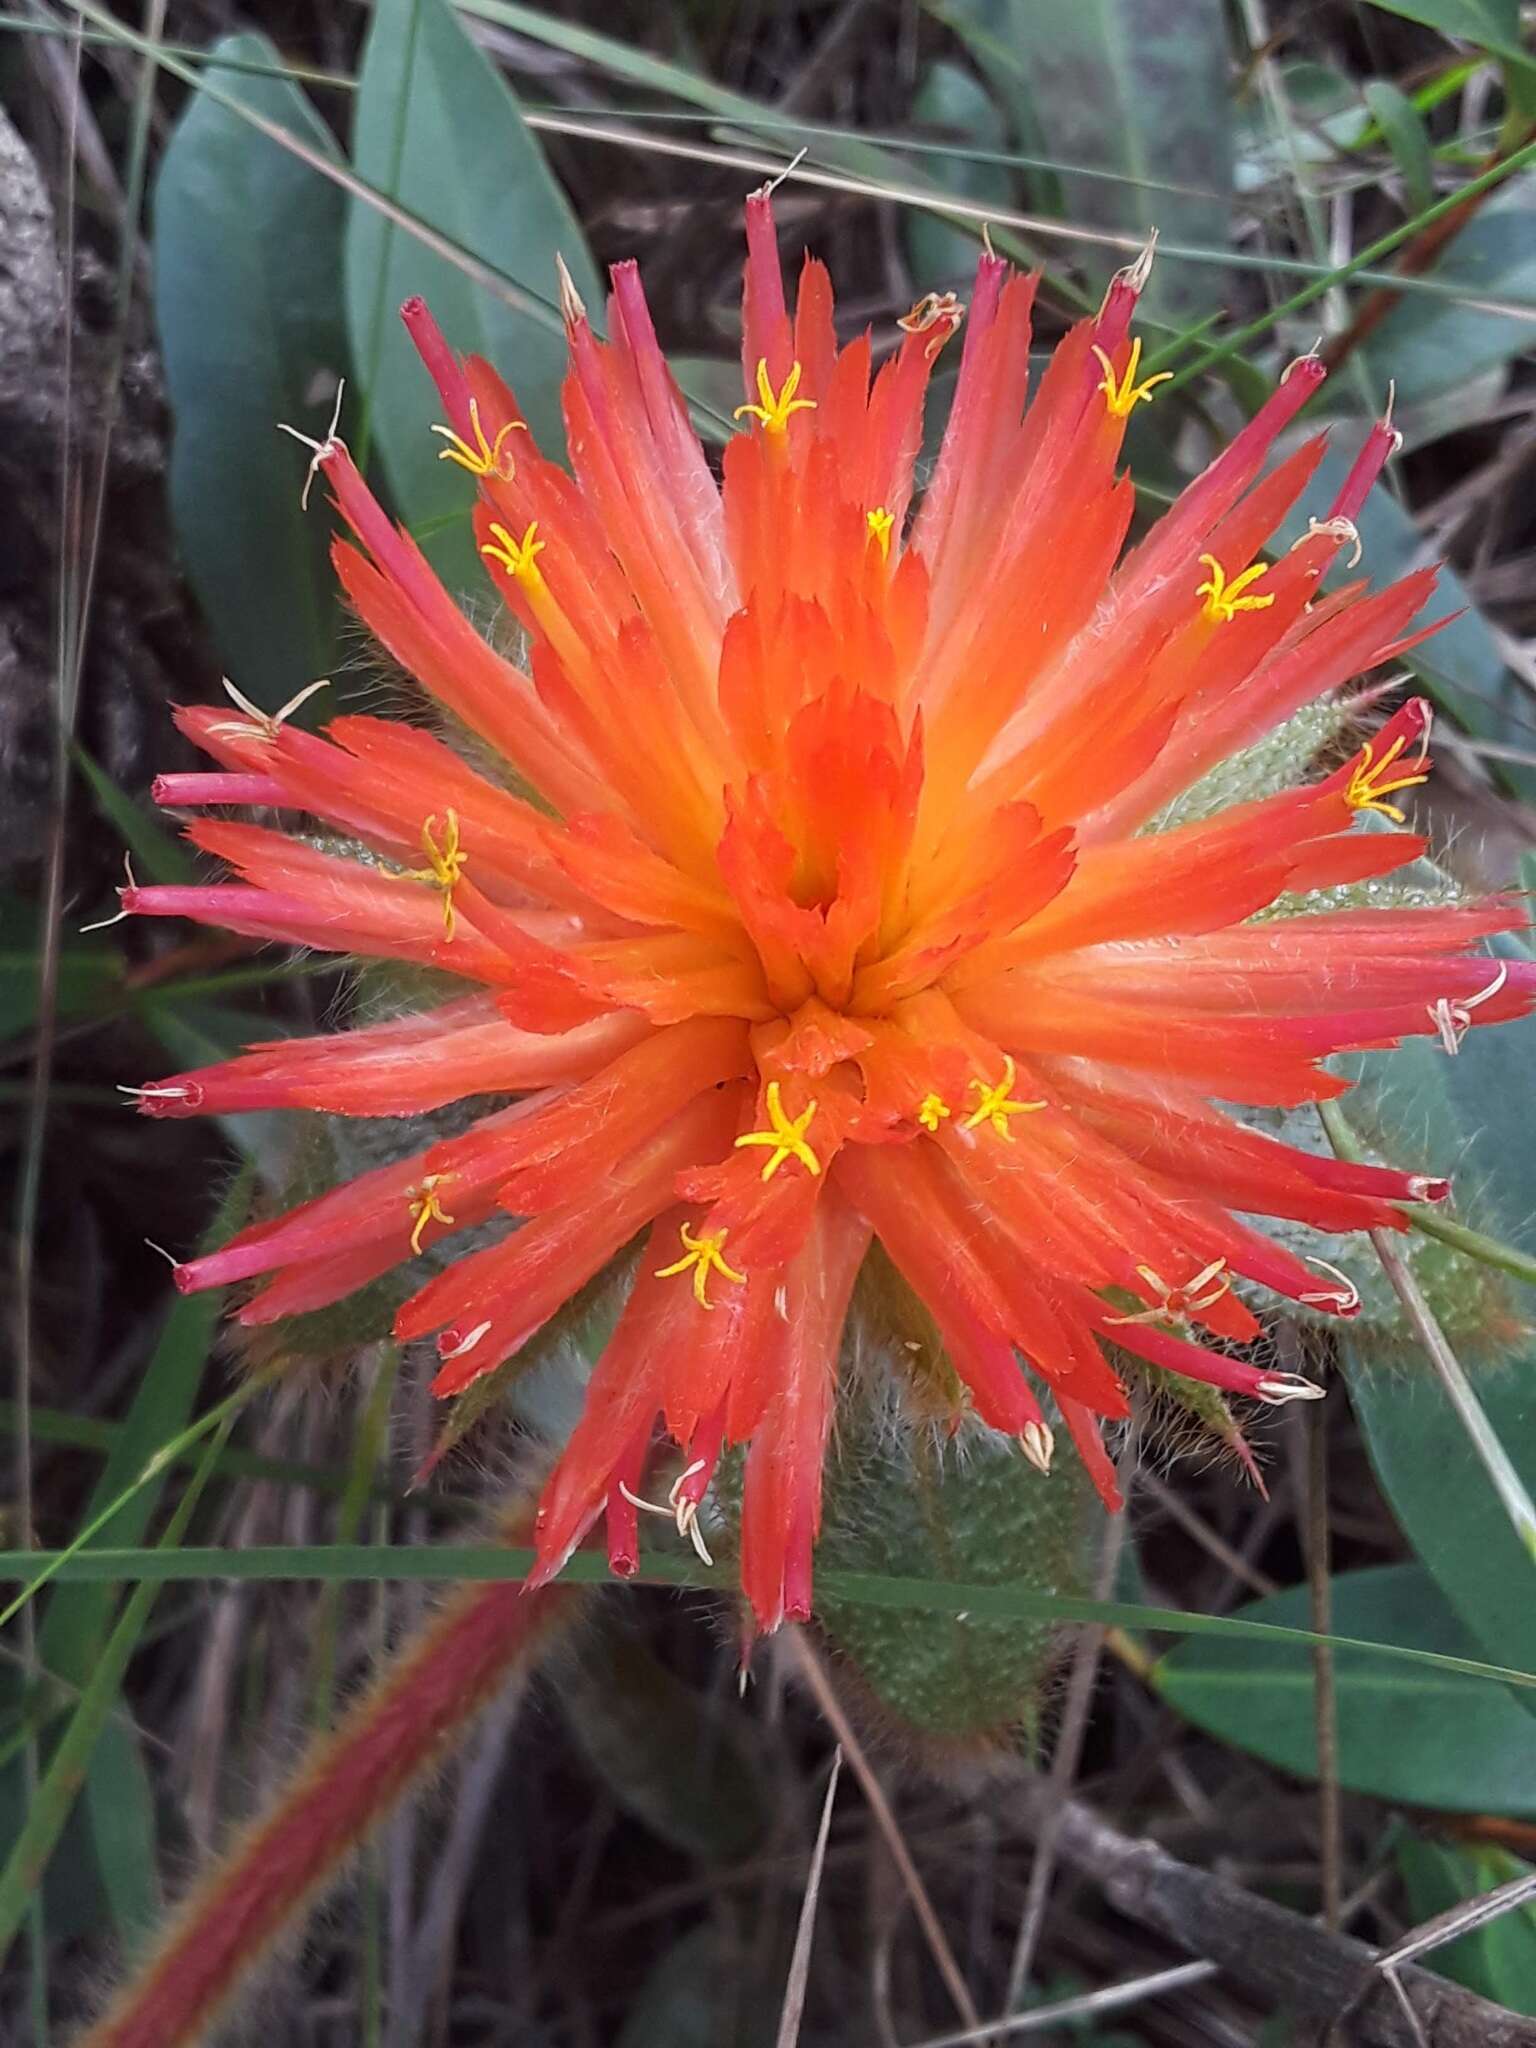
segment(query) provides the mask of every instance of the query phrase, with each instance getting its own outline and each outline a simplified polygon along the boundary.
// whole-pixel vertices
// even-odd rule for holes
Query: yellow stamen
[[[1111,358],[1102,348],[1094,344],[1092,351],[1105,371],[1104,380],[1095,388],[1106,396],[1108,411],[1114,416],[1122,418],[1129,416],[1138,402],[1151,402],[1153,392],[1160,383],[1171,379],[1172,372],[1157,373],[1139,382],[1137,378],[1142,349],[1141,337],[1132,340],[1127,366],[1118,382]]]
[[[474,440],[473,446],[450,427],[436,423],[429,430],[443,437],[449,444],[439,454],[439,460],[450,460],[477,477],[495,476],[509,482],[515,474],[515,464],[509,454],[502,467],[503,448],[512,431],[527,431],[523,421],[509,421],[499,429],[494,444],[488,442],[480,417],[477,400],[470,398],[469,414]]]
[[[937,1133],[941,1120],[947,1120],[951,1115],[950,1106],[935,1092],[930,1092],[924,1099],[917,1112],[917,1121],[931,1133]]]
[[[1378,812],[1400,825],[1406,822],[1404,810],[1384,799],[1393,793],[1426,783],[1429,779],[1426,771],[1388,776],[1407,744],[1407,735],[1400,735],[1386,749],[1380,760],[1374,760],[1372,742],[1365,742],[1343,794],[1351,809]],[[1409,765],[1424,771],[1425,757],[1421,754],[1418,761]]]
[[[1199,586],[1195,594],[1207,598],[1203,616],[1214,622],[1230,622],[1238,612],[1263,610],[1275,602],[1273,593],[1257,596],[1243,595],[1248,588],[1267,573],[1267,564],[1254,564],[1229,582],[1220,564],[1214,556],[1203,553],[1198,559],[1212,571],[1209,580]]]
[[[813,1099],[800,1115],[791,1121],[782,1106],[780,1082],[770,1081],[766,1091],[766,1105],[770,1128],[741,1135],[735,1141],[735,1148],[763,1146],[772,1148],[772,1154],[762,1170],[761,1180],[766,1183],[789,1158],[796,1158],[814,1177],[821,1174],[821,1162],[806,1140],[805,1133],[816,1113],[818,1103]]]
[[[739,1284],[744,1283],[746,1275],[730,1266],[723,1257],[721,1249],[727,1233],[723,1231],[696,1236],[686,1224],[680,1227],[680,1235],[686,1254],[673,1264],[656,1270],[655,1277],[672,1277],[693,1269],[693,1292],[700,1306],[706,1310],[714,1308],[707,1295],[707,1283],[711,1271],[717,1271],[726,1279]]]
[[[866,522],[869,533],[878,542],[883,560],[889,558],[894,520],[894,515],[882,506],[869,511],[866,516]]]
[[[437,821],[435,813],[425,820],[421,833],[421,843],[429,864],[427,868],[407,871],[408,877],[430,883],[442,889],[445,939],[452,941],[455,930],[454,891],[468,858],[460,843],[459,823],[456,810],[447,810],[443,842],[440,848],[433,834]]]
[[[790,415],[801,409],[815,409],[817,401],[795,397],[802,375],[802,367],[798,360],[794,362],[781,390],[776,395],[769,378],[766,359],[759,359],[756,372],[756,384],[761,403],[748,403],[736,408],[733,417],[738,420],[747,415],[758,421],[767,432],[778,435],[785,433]]]
[[[437,1190],[450,1176],[429,1173],[412,1192],[410,1211],[413,1221],[410,1243],[413,1254],[420,1255],[423,1249],[422,1238],[426,1226],[430,1221],[451,1227],[456,1220],[443,1209]]]
[[[520,542],[515,540],[503,524],[492,522],[489,529],[494,537],[493,542],[481,545],[480,553],[495,562],[520,582],[531,583],[542,578],[536,566],[536,557],[545,550],[546,543],[536,539],[537,522],[530,522]]]
[[[972,1079],[970,1086],[977,1096],[977,1107],[961,1126],[964,1131],[974,1130],[984,1123],[990,1123],[997,1135],[1008,1142],[1014,1142],[1008,1126],[1011,1116],[1047,1108],[1046,1101],[1022,1101],[1010,1099],[1008,1092],[1015,1082],[1016,1069],[1013,1057],[1005,1055],[1003,1077],[997,1084],[990,1086],[979,1079]]]

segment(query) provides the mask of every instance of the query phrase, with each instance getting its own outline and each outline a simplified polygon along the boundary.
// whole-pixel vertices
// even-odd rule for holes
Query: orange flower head
[[[319,735],[210,706],[177,715],[220,772],[162,781],[163,800],[280,808],[362,843],[366,863],[264,825],[199,820],[189,837],[236,873],[216,886],[128,888],[127,910],[184,915],[249,936],[448,969],[465,992],[431,1012],[250,1052],[141,1091],[153,1115],[284,1107],[408,1118],[471,1097],[514,1096],[460,1135],[374,1170],[178,1269],[184,1289],[264,1277],[238,1316],[257,1325],[331,1302],[466,1228],[506,1225],[424,1282],[395,1318],[401,1339],[436,1338],[438,1393],[453,1396],[504,1364],[632,1238],[644,1238],[632,1291],[542,1503],[537,1578],[548,1579],[601,1515],[616,1569],[637,1566],[636,1514],[658,1425],[683,1451],[670,1512],[690,1535],[723,1446],[744,1444],[741,1577],[760,1626],[806,1614],[844,1312],[872,1236],[930,1310],[975,1417],[1050,1464],[1045,1392],[1111,1506],[1117,1495],[1098,1427],[1128,1409],[1107,1345],[1165,1372],[1273,1403],[1318,1391],[1233,1355],[1259,1328],[1234,1282],[1343,1314],[1359,1297],[1238,1215],[1344,1230],[1401,1226],[1401,1206],[1446,1186],[1288,1148],[1216,1104],[1299,1105],[1342,1092],[1326,1056],[1506,1019],[1530,1007],[1531,971],[1480,957],[1476,942],[1520,920],[1510,903],[1294,912],[1293,898],[1387,873],[1423,851],[1390,800],[1427,772],[1428,710],[1410,701],[1337,773],[1189,824],[1154,822],[1203,772],[1409,643],[1433,574],[1324,595],[1320,586],[1394,440],[1377,427],[1327,518],[1267,567],[1260,552],[1319,461],[1317,441],[1266,470],[1268,452],[1325,374],[1306,357],[1166,515],[1127,552],[1133,488],[1116,470],[1128,416],[1157,392],[1128,333],[1141,274],[1124,273],[1029,389],[1032,282],[985,253],[965,316],[952,412],[927,491],[913,499],[923,406],[932,365],[963,324],[952,295],[920,301],[876,366],[868,334],[838,347],[826,270],[808,259],[790,309],[766,191],[748,201],[741,409],[717,477],[660,353],[634,266],[616,267],[605,344],[568,294],[567,470],[540,450],[505,383],[480,359],[457,360],[419,301],[404,314],[442,397],[447,450],[474,480],[480,557],[530,649],[519,668],[477,634],[331,436],[314,459],[354,537],[334,549],[344,591],[382,645],[507,768],[494,780],[422,725],[347,714]]]

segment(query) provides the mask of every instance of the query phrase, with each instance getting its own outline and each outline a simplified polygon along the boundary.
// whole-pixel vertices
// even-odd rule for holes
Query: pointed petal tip
[[[1049,1476],[1054,1452],[1054,1435],[1047,1425],[1031,1421],[1026,1424],[1019,1437],[1020,1447],[1024,1456],[1043,1475]]]
[[[586,322],[588,317],[587,309],[563,256],[557,250],[555,259],[559,288],[559,301],[562,317],[568,329],[573,328]]]

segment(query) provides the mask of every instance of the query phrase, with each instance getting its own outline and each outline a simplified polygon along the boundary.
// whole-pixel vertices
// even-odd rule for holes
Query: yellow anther
[[[785,1161],[793,1157],[805,1166],[811,1175],[820,1176],[821,1162],[806,1140],[805,1134],[817,1111],[817,1102],[813,1099],[797,1118],[790,1119],[783,1108],[780,1082],[769,1081],[766,1091],[766,1105],[770,1128],[741,1135],[735,1141],[735,1148],[767,1146],[773,1150],[760,1175],[763,1182],[769,1181]]]
[[[1267,573],[1267,564],[1254,564],[1229,582],[1219,562],[1211,554],[1202,554],[1198,560],[1211,570],[1210,578],[1197,588],[1196,595],[1205,597],[1204,616],[1214,622],[1229,622],[1240,612],[1264,610],[1275,602],[1273,593],[1257,596],[1244,595],[1247,589]]]
[[[991,1086],[978,1079],[973,1079],[969,1085],[977,1097],[977,1107],[960,1127],[969,1132],[989,1122],[996,1134],[1007,1142],[1014,1142],[1008,1126],[1011,1116],[1043,1109],[1048,1105],[1043,1101],[1022,1101],[1010,1099],[1009,1092],[1015,1081],[1016,1069],[1013,1057],[1005,1055],[1003,1077],[997,1084]]]
[[[1139,382],[1137,378],[1142,349],[1141,337],[1135,337],[1132,342],[1126,367],[1118,382],[1111,358],[1103,349],[1094,344],[1092,351],[1106,373],[1096,389],[1105,395],[1109,412],[1116,417],[1128,417],[1138,402],[1150,402],[1155,388],[1172,377],[1172,372],[1157,373]]]
[[[443,437],[449,444],[439,453],[439,460],[450,460],[477,477],[495,476],[509,482],[515,474],[515,464],[509,454],[503,467],[503,449],[512,431],[527,431],[523,421],[509,421],[499,429],[493,444],[488,441],[480,418],[477,400],[470,398],[469,415],[474,441],[473,446],[451,428],[441,424],[434,424],[429,430]]]
[[[437,821],[435,813],[426,819],[421,832],[421,843],[429,864],[426,868],[407,871],[409,878],[428,882],[442,889],[445,939],[452,941],[455,930],[454,891],[468,858],[460,843],[459,823],[456,811],[449,809],[446,814],[446,823],[442,845],[438,845],[434,833]]]
[[[422,1251],[422,1237],[427,1223],[432,1222],[451,1227],[456,1219],[443,1209],[437,1190],[450,1176],[429,1173],[411,1193],[410,1213],[413,1221],[410,1243],[413,1254],[420,1255]]]
[[[766,431],[773,434],[784,434],[791,413],[804,409],[815,409],[816,401],[795,396],[802,378],[802,367],[798,360],[794,362],[781,389],[776,395],[769,378],[766,359],[759,359],[756,372],[756,384],[761,403],[748,403],[736,408],[733,417],[737,419],[748,416],[760,422]]]
[[[892,533],[895,521],[893,513],[882,506],[870,510],[866,515],[866,522],[869,533],[879,543],[882,559],[889,559]]]
[[[492,522],[489,529],[495,540],[481,545],[480,553],[496,563],[522,583],[542,578],[536,566],[536,557],[545,550],[546,543],[536,539],[537,522],[530,522],[520,541],[515,540],[503,524]]]
[[[1379,760],[1374,759],[1372,742],[1365,742],[1343,794],[1351,809],[1378,812],[1398,824],[1406,822],[1404,810],[1385,800],[1393,793],[1426,783],[1429,779],[1423,754],[1413,763],[1399,764],[1399,758],[1407,745],[1408,735],[1400,735],[1388,746]],[[1420,772],[1392,774],[1394,764],[1410,767]]]
[[[917,1112],[917,1121],[931,1133],[937,1133],[940,1123],[951,1116],[950,1106],[936,1093],[931,1091],[924,1099]]]
[[[715,1306],[708,1300],[707,1285],[710,1273],[717,1271],[726,1279],[737,1284],[745,1283],[746,1275],[728,1265],[721,1251],[727,1233],[723,1230],[717,1233],[697,1235],[685,1224],[680,1227],[680,1235],[686,1254],[672,1265],[656,1270],[655,1277],[672,1277],[693,1269],[693,1292],[700,1306],[707,1310]]]

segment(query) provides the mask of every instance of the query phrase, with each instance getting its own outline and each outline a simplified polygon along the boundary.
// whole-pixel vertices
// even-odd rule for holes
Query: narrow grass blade
[[[128,1597],[43,1776],[35,1798],[0,1873],[0,1961],[5,1956],[20,1927],[81,1786],[94,1747],[115,1705],[122,1679],[159,1591],[149,1582],[139,1584]],[[163,1536],[160,1550],[173,1554],[186,1530],[233,1417],[228,1415],[215,1433]]]

